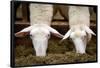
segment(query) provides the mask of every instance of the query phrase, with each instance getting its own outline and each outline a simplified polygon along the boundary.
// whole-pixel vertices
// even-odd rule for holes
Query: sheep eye
[[[29,36],[32,37],[31,33]]]
[[[51,34],[48,34],[48,38],[50,35]]]
[[[48,34],[48,38],[50,38],[50,34]]]

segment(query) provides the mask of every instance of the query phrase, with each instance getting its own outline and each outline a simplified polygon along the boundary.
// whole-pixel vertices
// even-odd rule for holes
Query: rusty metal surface
[[[56,29],[61,32],[61,31],[66,31],[67,30],[69,29],[69,26],[67,21],[54,21],[51,23],[51,27],[55,28]],[[31,24],[28,22],[24,22],[22,23],[21,21],[17,21],[15,24],[15,32],[17,32],[24,28],[29,26]],[[96,28],[96,25],[94,21],[92,21],[90,25],[90,29],[91,27],[93,31],[94,30],[95,32]],[[62,32],[63,33],[65,32]]]

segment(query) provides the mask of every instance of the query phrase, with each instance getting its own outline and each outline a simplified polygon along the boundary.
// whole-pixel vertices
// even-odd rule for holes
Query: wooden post
[[[23,23],[28,22],[28,4],[26,3],[22,3],[22,18],[23,20],[21,21],[25,22]]]

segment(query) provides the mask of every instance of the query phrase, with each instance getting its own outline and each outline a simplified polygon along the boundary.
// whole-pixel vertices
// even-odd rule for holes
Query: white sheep
[[[34,48],[36,52],[36,56],[46,56],[46,52],[48,45],[48,40],[50,37],[50,33],[54,34],[55,36],[62,37],[62,35],[57,31],[51,27],[50,26],[53,14],[53,9],[52,5],[46,4],[34,4],[36,3],[32,4],[32,2],[29,7],[30,7],[30,22],[31,26],[30,26],[26,28],[25,28],[19,32],[18,32],[14,35],[17,37],[21,37],[25,36],[29,34],[31,35],[32,42],[34,46]]]
[[[91,34],[95,35],[95,34],[90,28],[90,17],[89,8],[84,6],[69,6],[69,13],[68,11],[69,17],[69,23],[70,29],[69,30],[65,35],[62,40],[63,40],[69,37],[70,35],[70,37],[74,43],[75,45],[76,51],[77,53],[81,53],[81,54],[85,53],[87,42],[88,41],[90,40],[92,35]]]

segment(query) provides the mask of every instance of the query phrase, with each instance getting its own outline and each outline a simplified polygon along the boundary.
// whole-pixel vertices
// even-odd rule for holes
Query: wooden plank
[[[55,21],[51,23],[51,26],[68,26],[68,22],[64,21]],[[25,25],[29,26],[31,24],[29,22],[25,23],[27,22],[16,21],[15,25]],[[95,27],[96,27],[96,24],[93,20],[90,25],[90,26]]]

